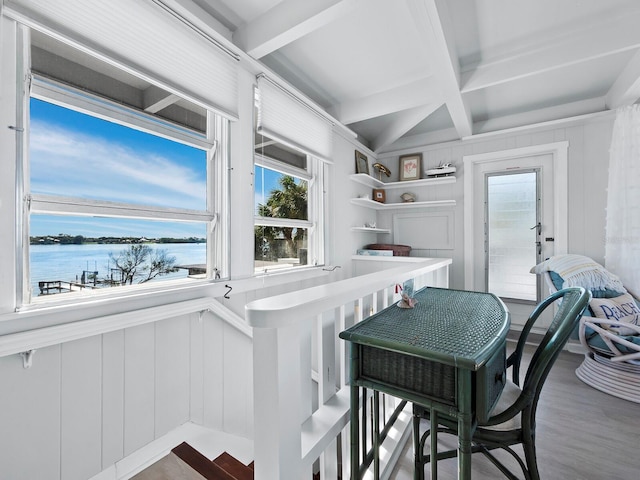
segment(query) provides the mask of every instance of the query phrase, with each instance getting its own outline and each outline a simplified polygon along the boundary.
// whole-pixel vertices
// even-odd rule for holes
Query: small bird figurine
[[[381,174],[384,173],[388,178],[391,174],[391,172],[387,167],[380,163],[375,163],[371,166],[378,172],[379,180],[381,180]]]
[[[417,304],[417,300],[414,298],[405,293],[401,293],[401,299],[398,303],[397,306],[400,308],[413,308]]]

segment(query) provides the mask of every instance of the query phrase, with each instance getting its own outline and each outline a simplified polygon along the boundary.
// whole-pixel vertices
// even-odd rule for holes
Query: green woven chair
[[[539,475],[536,457],[535,434],[537,404],[542,387],[552,366],[580,319],[582,312],[588,304],[591,294],[581,287],[572,287],[555,292],[535,308],[529,317],[521,333],[515,350],[507,360],[507,368],[512,367],[512,381],[507,380],[502,393],[488,420],[478,425],[472,437],[472,453],[480,452],[486,455],[508,479],[519,480],[508,468],[489,451],[498,448],[506,450],[517,460],[527,480],[539,480]],[[532,357],[522,387],[519,380],[522,356],[527,337],[542,312],[559,299],[562,299],[552,322]],[[414,403],[413,410],[413,417],[415,464],[415,479],[424,479],[424,466],[431,461],[431,455],[424,453],[426,439],[431,435],[437,443],[437,434],[429,430],[420,435],[420,419],[430,419],[430,409]],[[438,433],[457,434],[457,422],[452,418],[439,413],[437,417]],[[456,457],[456,451],[437,452],[437,460]],[[524,451],[524,461],[511,447],[521,443]]]

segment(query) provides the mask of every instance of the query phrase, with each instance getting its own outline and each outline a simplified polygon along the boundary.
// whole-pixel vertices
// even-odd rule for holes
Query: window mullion
[[[93,94],[42,76],[34,74],[31,89],[32,97],[66,107],[71,107],[89,112],[94,116],[111,121],[116,121],[121,124],[143,130],[171,140],[178,141],[184,144],[200,148],[211,148],[211,142],[203,135],[161,120],[157,116],[151,115],[105,99]]]
[[[311,181],[312,177],[307,170],[306,170],[289,165],[283,162],[277,161],[256,153],[254,161],[256,165],[287,175],[293,176],[307,181]]]
[[[112,202],[38,194],[31,194],[30,199],[30,212],[42,214],[58,214],[88,216],[104,216],[126,218],[199,222],[212,222],[214,214],[203,211],[157,207],[150,207]]]
[[[256,226],[282,227],[313,228],[313,222],[308,221],[304,220],[281,218],[256,216],[254,222]]]

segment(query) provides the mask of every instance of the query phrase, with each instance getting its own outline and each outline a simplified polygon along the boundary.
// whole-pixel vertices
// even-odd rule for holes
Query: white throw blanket
[[[608,289],[615,290],[619,292],[626,292],[626,290],[618,277],[607,270],[601,265],[586,256],[571,254],[553,256],[545,261],[533,267],[530,272],[532,273],[539,274],[549,271],[555,271],[564,281],[563,288],[574,286],[580,286],[589,290],[600,289]]]

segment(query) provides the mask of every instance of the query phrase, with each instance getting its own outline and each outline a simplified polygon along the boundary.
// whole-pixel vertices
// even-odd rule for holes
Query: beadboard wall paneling
[[[591,118],[565,125],[559,124],[554,126],[540,127],[469,139],[437,145],[430,145],[415,149],[415,153],[421,153],[423,157],[423,169],[433,168],[443,163],[451,163],[457,167],[457,183],[451,184],[421,187],[415,191],[419,200],[436,200],[455,199],[457,205],[453,208],[455,229],[454,250],[420,249],[412,250],[412,256],[452,257],[451,274],[451,288],[464,288],[464,231],[463,218],[464,209],[473,207],[464,196],[464,179],[463,156],[492,152],[568,140],[568,206],[569,230],[568,247],[570,252],[589,256],[604,264],[605,212],[608,171],[609,152],[614,115],[601,117]],[[407,212],[401,209],[387,211],[378,211],[378,227],[389,228],[393,223],[393,216]],[[400,154],[404,152],[386,153],[383,162],[388,165],[395,165]],[[378,235],[378,242],[397,243],[391,235]],[[423,210],[413,208],[411,213],[416,214]],[[422,228],[430,228],[428,223],[423,223]]]
[[[223,353],[225,346],[224,338],[223,334],[224,330],[222,323],[213,320],[213,316],[209,313],[202,314],[204,318],[203,333],[203,351],[201,360],[200,360],[204,374],[203,381],[203,391],[204,405],[203,412],[204,426],[219,430],[223,430],[224,406],[223,396],[224,380],[224,357]]]
[[[124,388],[125,360],[124,349],[125,331],[121,330],[102,335],[102,393],[103,397],[102,406],[102,470],[124,457]]]
[[[124,455],[128,455],[150,442],[155,438],[155,346],[155,324],[146,324],[130,328],[125,330],[125,340],[124,363],[125,368],[124,381]]]
[[[60,416],[61,430],[60,434],[61,442],[61,478],[67,480],[85,480],[102,470],[102,440],[102,339],[98,336],[61,344],[61,407]]]
[[[10,479],[40,479],[55,480],[60,479],[61,459],[61,371],[60,356],[61,346],[57,345],[39,350],[35,353],[33,366],[27,370],[23,368],[21,356],[17,355],[0,358],[0,430],[0,477]]]
[[[224,419],[223,430],[230,433],[232,432],[241,436],[253,438],[253,347],[252,340],[245,336],[239,334],[235,328],[227,324],[222,324],[224,346],[223,353],[223,385],[222,392]]]
[[[174,319],[157,322],[155,326],[155,404],[154,439],[167,433],[174,428],[190,420],[190,317],[186,315]]]
[[[204,425],[204,378],[205,374],[204,365],[204,323],[199,313],[192,313],[189,318],[190,364],[190,369],[189,373],[190,381],[190,403],[189,405],[191,421],[200,425]],[[207,376],[210,373],[206,372]]]

